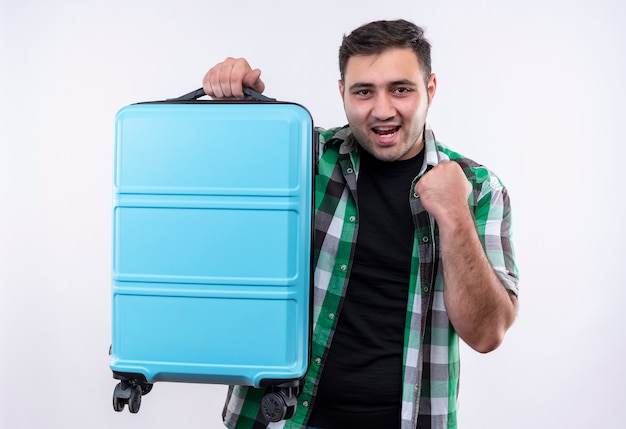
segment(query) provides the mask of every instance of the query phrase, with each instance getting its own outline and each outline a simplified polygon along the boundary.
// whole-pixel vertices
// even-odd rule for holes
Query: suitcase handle
[[[202,87],[198,89],[193,91],[176,98],[169,99],[166,101],[190,101],[195,100],[205,95],[206,95]],[[276,101],[276,99],[265,96],[258,92],[251,89],[247,87],[243,87],[243,94],[255,101]]]

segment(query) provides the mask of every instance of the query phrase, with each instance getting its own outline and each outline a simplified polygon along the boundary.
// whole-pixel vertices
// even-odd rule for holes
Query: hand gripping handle
[[[206,95],[202,87],[198,89],[193,91],[176,98],[169,99],[166,101],[192,101]],[[265,96],[258,92],[244,86],[243,93],[250,99],[257,101],[276,101],[276,99]]]

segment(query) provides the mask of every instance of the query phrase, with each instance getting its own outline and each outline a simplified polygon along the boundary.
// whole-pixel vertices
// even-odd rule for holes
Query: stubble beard
[[[416,146],[423,142],[424,128],[424,124],[415,137],[410,135],[406,141],[401,144],[402,148],[399,153],[397,151],[397,147],[389,148],[390,150],[383,148],[378,148],[378,144],[360,131],[352,130],[354,136],[360,148],[361,148],[377,159],[384,162],[393,162],[401,159]],[[418,151],[412,156],[415,156],[420,152]],[[411,144],[406,143],[412,140]]]

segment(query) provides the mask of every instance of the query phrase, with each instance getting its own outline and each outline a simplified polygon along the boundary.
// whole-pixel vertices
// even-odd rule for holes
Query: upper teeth
[[[397,127],[376,127],[375,130],[378,133],[383,134],[394,133],[397,129]]]

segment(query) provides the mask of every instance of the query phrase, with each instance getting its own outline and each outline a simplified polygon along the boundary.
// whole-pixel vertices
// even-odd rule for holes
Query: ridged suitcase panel
[[[258,387],[264,379],[297,379],[303,375],[308,365],[311,256],[313,126],[309,113],[299,105],[288,103],[206,103],[181,104],[157,103],[126,106],[117,115],[113,221],[112,353],[111,368],[114,372],[143,374],[148,382],[175,381],[254,385]]]

